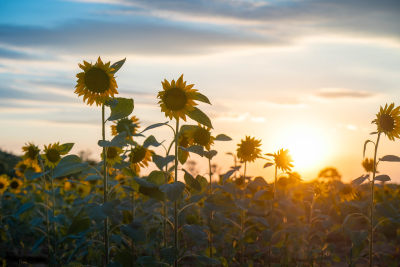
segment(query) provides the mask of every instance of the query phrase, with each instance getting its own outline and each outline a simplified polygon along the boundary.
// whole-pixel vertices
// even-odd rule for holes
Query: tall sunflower
[[[127,137],[129,140],[130,136],[132,136],[137,133],[140,126],[139,121],[139,120],[136,116],[132,116],[129,120],[127,117],[116,121],[115,123],[116,124],[111,126],[112,131],[112,135],[115,136],[121,133],[125,132],[127,133]]]
[[[10,181],[9,185],[9,189],[12,193],[16,194],[20,192],[22,187],[23,183],[20,179],[14,178]]]
[[[9,185],[8,176],[4,174],[2,175],[0,175],[0,195],[4,193],[5,190],[7,190],[7,188]]]
[[[28,164],[31,163],[37,163],[40,150],[37,146],[32,143],[27,143],[29,144],[24,144],[26,145],[22,147],[24,154],[22,157]]]
[[[384,133],[389,139],[390,140],[394,141],[396,137],[397,138],[400,138],[400,106],[396,107],[395,108],[394,103],[389,104],[391,105],[386,104],[384,108],[381,106],[378,114],[376,114],[376,119],[371,122],[377,124],[377,131],[380,133]]]
[[[238,144],[237,152],[237,156],[241,161],[246,162],[252,162],[261,157],[261,149],[259,148],[261,145],[261,141],[249,136],[246,136],[244,140],[242,139],[240,144]]]
[[[211,129],[207,127],[203,127],[199,124],[198,126],[193,127],[188,130],[187,135],[192,139],[194,144],[199,145],[207,149],[209,151],[211,146],[214,142],[214,138],[215,139],[211,134]]]
[[[273,154],[274,160],[275,163],[277,168],[282,170],[283,171],[291,171],[292,166],[293,168],[292,160],[291,156],[289,154],[289,150],[280,149],[278,152]]]
[[[364,169],[367,173],[372,173],[374,170],[374,160],[371,158],[366,158],[362,161],[362,165]]]
[[[67,153],[63,152],[62,153],[62,148],[59,144],[59,142],[53,144],[49,144],[47,147],[45,144],[44,152],[45,153],[41,155],[42,157],[45,161],[45,165],[49,167],[50,168],[54,168],[58,164],[61,159],[61,156]]]
[[[106,157],[106,161],[108,165],[112,166],[117,163],[120,163],[122,159],[120,155],[123,152],[121,148],[117,147],[107,147]],[[104,156],[102,152],[102,158],[104,161]]]
[[[136,147],[132,149],[129,155],[129,160],[132,171],[133,170],[137,173],[139,173],[140,169],[140,167],[147,167],[149,162],[151,161],[151,158],[152,152],[148,149],[142,146],[138,145]]]
[[[113,73],[114,69],[110,67],[110,62],[103,63],[99,56],[97,61],[94,65],[83,60],[83,64],[79,64],[79,67],[84,71],[77,74],[76,77],[78,78],[75,92],[79,96],[83,96],[83,101],[90,105],[94,103],[98,106],[104,103],[108,98],[113,96],[118,93],[117,89],[118,87]]]
[[[196,89],[192,89],[195,84],[186,85],[186,81],[183,81],[183,73],[177,81],[173,80],[170,82],[165,79],[162,83],[163,90],[158,92],[157,98],[160,98],[159,104],[161,108],[161,111],[165,113],[166,117],[169,117],[170,119],[175,118],[177,121],[180,117],[186,122],[186,116],[189,111],[193,110],[193,107],[198,104],[194,102],[197,91]]]

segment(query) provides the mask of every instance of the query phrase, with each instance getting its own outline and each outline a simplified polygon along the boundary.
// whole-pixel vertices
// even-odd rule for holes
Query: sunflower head
[[[20,179],[14,178],[9,182],[9,189],[11,192],[16,194],[20,192],[21,190],[21,186],[22,188],[23,183]]]
[[[23,152],[24,150],[24,155],[21,157],[29,163],[30,162],[37,162],[40,151],[40,150],[37,146],[32,143],[29,143],[22,147]]]
[[[189,130],[188,129],[187,135],[193,142],[194,144],[199,145],[203,147],[209,151],[211,146],[214,142],[214,138],[215,139],[211,134],[211,129],[207,127],[203,127],[199,124],[198,126],[195,126]]]
[[[240,144],[238,144],[237,152],[237,156],[241,161],[248,162],[252,162],[261,157],[261,149],[259,148],[261,145],[261,140],[258,140],[247,135],[243,141],[242,139]]]
[[[339,195],[343,202],[344,201],[350,201],[356,198],[357,196],[357,192],[354,187],[350,184],[342,184],[339,188]]]
[[[41,170],[41,169],[37,162],[33,161],[27,162],[26,160],[22,160],[18,162],[14,168],[15,172],[18,177],[23,178],[25,173],[25,171],[27,171],[29,170],[33,172],[40,172]]]
[[[124,132],[127,133],[127,139],[130,139],[130,136],[132,136],[137,133],[140,126],[139,121],[139,120],[136,116],[132,116],[129,120],[127,117],[116,121],[115,123],[116,124],[111,126],[112,131],[112,135],[115,136],[119,134]]]
[[[45,165],[49,167],[50,168],[54,168],[58,164],[61,159],[61,156],[67,153],[62,152],[62,148],[60,144],[59,146],[59,142],[56,143],[52,144],[49,144],[47,147],[45,144],[44,152],[45,153],[41,155],[42,157],[45,161]]]
[[[92,64],[85,61],[78,66],[84,71],[77,74],[76,77],[78,78],[75,92],[79,96],[83,95],[83,101],[90,105],[94,103],[98,106],[104,103],[108,98],[113,96],[119,92],[115,89],[118,87],[113,73],[114,69],[110,67],[110,62],[103,63],[100,57],[99,57],[96,63]]]
[[[178,135],[178,147],[181,147],[188,148],[189,146],[193,145],[193,138],[191,137],[190,130],[186,129],[188,128],[181,127],[181,128]],[[181,164],[184,164],[187,160],[189,156],[189,152],[181,149],[179,148],[178,151],[178,159]]]
[[[173,80],[170,82],[165,79],[162,83],[163,90],[158,92],[157,98],[159,98],[159,104],[161,108],[161,111],[165,113],[166,117],[169,117],[170,119],[175,118],[177,121],[180,117],[186,122],[186,116],[188,112],[192,110],[197,103],[194,102],[197,91],[196,89],[192,89],[195,84],[186,85],[186,81],[183,81],[183,73],[177,81]]]
[[[277,168],[282,170],[283,171],[291,171],[292,166],[293,168],[292,160],[291,156],[289,154],[289,150],[280,149],[278,152],[273,154],[275,164]]]
[[[122,153],[122,149],[118,147],[107,147],[106,150],[106,161],[108,165],[112,166],[117,163],[120,163],[122,159],[120,155]],[[104,157],[103,152],[101,155],[103,160],[104,160]]]
[[[380,133],[384,133],[390,140],[394,141],[396,137],[397,138],[400,138],[400,106],[396,107],[395,108],[394,103],[391,103],[388,107],[387,103],[383,109],[382,105],[378,114],[376,114],[376,119],[371,122],[377,124],[377,131]]]
[[[362,161],[362,165],[364,169],[367,173],[373,172],[374,170],[374,160],[371,158],[366,158]]]
[[[83,197],[89,194],[91,190],[91,189],[90,185],[88,181],[79,181],[81,182],[77,185],[76,190],[78,194],[82,197]]]
[[[0,175],[0,195],[4,193],[5,189],[6,191],[9,185],[8,176],[4,174],[2,175]]]
[[[148,149],[143,146],[137,145],[136,147],[132,149],[129,155],[129,160],[132,171],[133,170],[137,173],[139,173],[140,169],[140,167],[147,167],[149,162],[151,161],[151,158],[152,152]]]

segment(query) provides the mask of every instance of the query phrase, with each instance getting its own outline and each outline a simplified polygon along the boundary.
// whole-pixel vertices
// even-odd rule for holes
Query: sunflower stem
[[[131,200],[132,208],[131,213],[132,211],[132,223],[134,222],[135,218],[135,191],[132,191],[132,195]],[[132,260],[132,263],[134,266],[135,262],[135,245],[133,239],[131,241]]]
[[[106,152],[107,152],[105,147],[103,147],[103,193],[104,191],[103,200],[103,204],[107,202],[108,194],[108,177],[106,159]],[[108,226],[108,215],[104,220],[104,237],[105,257],[105,265],[109,265],[109,247]],[[106,105],[102,104],[102,140],[105,141],[105,106]]]
[[[273,195],[273,199],[275,200],[276,195],[276,191],[277,175],[277,166],[275,162],[275,169],[274,180]]]
[[[209,240],[209,254],[210,258],[213,258],[213,237],[211,228],[212,224],[213,214],[212,210],[210,211],[209,224],[209,235],[210,233]],[[209,173],[209,196],[213,195],[212,194],[212,175],[211,164],[211,160],[209,157],[208,161]]]
[[[244,244],[244,232],[245,216],[245,212],[242,208],[241,213],[241,255],[240,260],[241,264],[244,264],[244,255],[245,251]],[[245,160],[244,165],[243,183],[245,186],[246,182],[246,178],[247,164],[247,160],[246,162]],[[242,194],[242,199],[244,199],[245,198],[244,191],[246,189],[243,189]]]
[[[376,167],[377,163],[376,160],[378,147],[380,138],[381,132],[379,132],[377,138],[376,145],[375,143],[374,158],[373,173],[373,177],[371,183],[371,189],[370,208],[370,220],[369,239],[369,267],[373,267],[373,222],[374,202],[374,185],[376,173]]]
[[[178,266],[178,239],[178,219],[177,206],[177,202],[175,199],[174,204],[174,248],[175,252],[174,267]],[[178,180],[178,140],[179,122],[179,118],[176,119],[176,123],[175,140],[175,174],[174,172],[175,178],[175,182],[179,181]]]
[[[54,187],[53,176],[53,168],[51,171],[51,176],[50,178],[51,182],[52,200],[52,219],[53,237],[53,249],[55,261],[56,264],[58,264],[57,257],[57,243],[56,234],[55,215],[55,207],[56,203]]]

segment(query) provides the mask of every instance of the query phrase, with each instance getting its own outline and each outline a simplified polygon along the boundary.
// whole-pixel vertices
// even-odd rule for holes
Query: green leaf
[[[133,99],[121,98],[114,98],[113,104],[112,102],[110,105],[111,113],[110,117],[106,120],[116,120],[124,118],[130,115],[132,112],[134,108],[134,103]],[[115,100],[116,104],[114,103]]]
[[[393,155],[386,155],[384,156],[378,160],[382,161],[395,162],[400,162],[400,157]]]
[[[175,157],[172,155],[168,155],[167,157],[163,157],[156,154],[152,154],[154,155],[152,157],[153,161],[160,170],[163,170],[166,165],[173,161],[174,161]]]
[[[375,146],[375,143],[374,142],[370,140],[366,140],[364,144],[363,153],[363,157],[365,157],[365,153],[366,149],[368,143],[373,143]]]
[[[201,124],[206,126],[210,128],[213,128],[212,124],[210,120],[206,114],[201,111],[201,110],[196,107],[193,107],[195,108],[191,111],[189,111],[187,115],[192,119]]]
[[[89,203],[86,207],[86,209],[85,209],[88,216],[93,220],[97,222],[101,222],[102,221],[107,217],[105,213],[103,211],[102,206],[99,205],[95,203]]]
[[[41,172],[37,173],[29,169],[24,172],[24,174],[26,179],[29,180],[34,180],[38,178],[42,177],[50,172],[49,170],[44,172]]]
[[[115,74],[124,64],[126,60],[126,58],[124,58],[124,59],[114,63],[109,67],[114,69],[114,70],[110,72],[113,74]]]
[[[65,143],[60,146],[61,148],[61,149],[60,153],[62,154],[66,154],[71,150],[74,145],[74,143]]]
[[[158,188],[158,186],[150,182],[140,178],[136,177],[134,177],[134,179],[139,185],[139,192],[154,199],[161,201],[163,201],[165,197],[163,192]]]
[[[185,188],[185,184],[179,181],[176,182],[168,184],[163,184],[165,185],[160,186],[160,190],[165,193],[167,197],[170,201],[174,201],[178,200],[181,196]]]
[[[263,167],[266,168],[274,165],[274,164],[270,162],[266,162],[268,163],[265,163]]]
[[[217,141],[230,141],[233,139],[228,136],[224,134],[220,134],[216,136],[215,139]]]
[[[163,123],[159,123],[153,124],[147,127],[143,130],[139,133],[142,133],[148,130],[160,127],[165,125],[169,123],[167,122]]]
[[[121,232],[128,236],[129,237],[135,242],[145,242],[146,240],[146,234],[141,224],[137,222],[133,222],[130,224],[121,226]]]
[[[143,147],[148,148],[150,146],[158,147],[159,146],[163,143],[161,142],[160,144],[153,135],[149,135],[151,136],[147,137],[143,144]]]
[[[387,175],[379,175],[377,176],[376,176],[374,180],[380,181],[382,182],[386,182],[391,180],[391,178]]]
[[[233,174],[241,168],[241,166],[236,166],[238,167],[235,167],[230,170],[226,173],[224,174],[222,178],[223,182],[227,182],[225,181],[230,178]]]
[[[28,203],[24,203],[17,211],[13,216],[17,218],[23,213],[32,208],[33,206],[34,208],[34,203],[32,202],[26,202]]]
[[[179,147],[181,150],[194,153],[200,155],[202,158],[204,155],[204,149],[203,147],[198,145],[193,145],[195,146],[191,146],[187,148],[183,147]]]
[[[154,184],[159,186],[163,184],[165,184],[165,175],[163,171],[152,171],[149,175],[146,180]]]
[[[66,176],[80,172],[84,170],[88,167],[88,163],[81,163],[81,159],[78,156],[74,155],[68,155],[66,156],[60,160],[59,164],[54,168],[53,175],[53,179],[59,177]]]
[[[206,103],[211,105],[211,104],[208,98],[204,95],[200,93],[196,92],[195,94],[192,94],[193,99],[196,100]]]
[[[85,179],[85,181],[96,181],[101,180],[104,178],[101,176],[96,174],[94,175],[88,175]]]
[[[102,147],[119,147],[121,148],[127,144],[128,140],[126,139],[127,135],[127,133],[126,132],[122,132],[116,136],[110,141],[104,140],[100,140],[98,141],[98,145]]]
[[[202,188],[200,182],[196,180],[193,176],[184,169],[182,170],[185,172],[184,177],[185,182],[188,187],[193,189],[197,191],[201,191]]]
[[[204,151],[204,156],[209,159],[211,160],[213,157],[217,155],[217,151],[215,150],[211,150],[209,151]]]
[[[81,214],[78,214],[73,220],[71,224],[68,229],[67,233],[68,235],[73,234],[77,234],[86,230],[89,229],[91,222],[89,218],[85,216],[83,218]]]
[[[369,175],[365,175],[361,176],[353,180],[351,183],[352,184],[357,186],[361,184],[367,179],[368,179]]]
[[[41,237],[37,240],[35,242],[31,250],[32,253],[35,253],[36,251],[43,242],[45,240],[46,236],[43,236]]]

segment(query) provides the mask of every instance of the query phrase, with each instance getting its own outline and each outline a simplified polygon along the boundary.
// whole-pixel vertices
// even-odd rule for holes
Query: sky
[[[272,153],[281,148],[289,149],[294,159],[295,170],[306,180],[314,179],[323,167],[332,166],[337,168],[347,182],[363,174],[362,164],[364,140],[377,137],[368,134],[377,129],[371,123],[382,104],[391,103],[400,104],[400,2],[395,0],[374,1],[370,0],[296,0],[292,1],[232,0],[114,0],[39,0],[0,0],[0,149],[18,154],[22,154],[21,147],[27,142],[33,142],[41,146],[58,141],[76,143],[72,152],[90,151],[93,159],[99,158],[100,151],[97,142],[101,137],[101,108],[88,106],[73,92],[80,63],[84,60],[94,63],[99,55],[105,61],[115,62],[126,57],[126,63],[117,74],[119,96],[133,98],[135,102],[134,115],[140,118],[142,127],[167,120],[160,110],[156,96],[161,89],[161,81],[175,79],[184,73],[184,79],[211,100],[212,105],[198,105],[213,121],[213,134],[226,133],[233,141],[216,143],[215,148],[219,152],[214,161],[224,173],[234,161],[226,153],[235,151],[238,143],[247,135],[261,139],[263,153]],[[384,137],[379,146],[379,157],[388,154],[400,154],[400,141],[393,142]],[[261,168],[266,160],[259,160],[249,165],[249,175],[264,176],[269,182],[273,176],[272,170]],[[380,172],[390,175],[393,181],[400,182],[400,163],[382,163],[379,167]],[[149,132],[161,140],[171,140],[171,132],[166,127]],[[197,160],[200,172],[205,170],[205,159],[191,157]],[[366,154],[371,157],[373,152],[372,147],[367,147]]]

